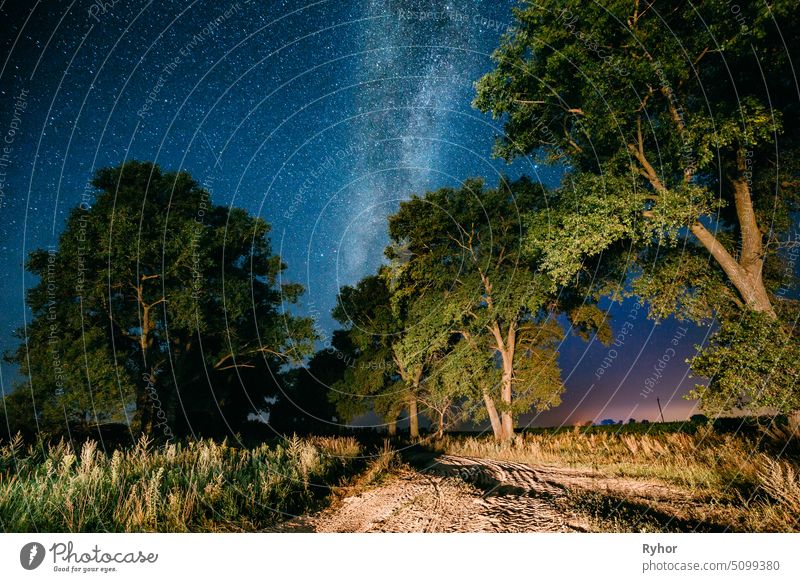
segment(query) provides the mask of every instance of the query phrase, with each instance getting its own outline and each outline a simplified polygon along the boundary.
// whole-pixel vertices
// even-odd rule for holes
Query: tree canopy
[[[96,192],[95,201],[72,210],[56,247],[31,252],[26,268],[40,280],[28,293],[27,300],[33,316],[29,324],[17,332],[23,343],[7,357],[19,366],[26,379],[8,398],[12,423],[22,427],[33,425],[45,433],[65,433],[71,426],[123,422],[134,432],[146,432],[158,437],[232,434],[248,427],[247,419],[262,415],[267,406],[266,398],[277,394],[279,378],[288,363],[299,362],[311,352],[314,335],[310,319],[293,316],[284,308],[299,298],[302,286],[278,283],[285,266],[270,250],[268,223],[240,209],[212,205],[209,194],[185,172],[168,173],[151,163],[127,162],[121,166],[98,171],[93,182]]]
[[[555,286],[590,285],[598,289],[617,279],[621,292],[637,295],[649,304],[651,316],[661,318],[674,314],[703,322],[716,321],[721,327],[694,362],[694,372],[707,378],[709,385],[697,388],[705,406],[719,411],[741,405],[769,405],[788,412],[800,408],[796,297],[785,291],[796,287],[796,272],[786,260],[792,239],[788,234],[798,207],[798,117],[800,102],[790,56],[798,54],[798,12],[794,2],[784,0],[735,6],[723,1],[647,3],[614,1],[599,3],[549,1],[525,3],[515,11],[515,26],[494,54],[496,68],[478,82],[475,106],[503,120],[505,133],[497,139],[496,153],[507,159],[530,154],[569,168],[562,185],[549,199],[546,207],[527,210],[529,228],[524,244],[527,257],[541,265]]]
[[[521,256],[521,241],[528,227],[520,220],[520,208],[531,209],[546,202],[544,188],[525,179],[488,189],[481,180],[470,179],[458,188],[443,188],[402,202],[397,212],[389,217],[390,244],[385,253],[390,263],[352,287],[343,287],[334,316],[343,324],[354,347],[354,364],[331,394],[341,410],[357,414],[373,409],[392,425],[402,408],[409,410],[412,436],[418,432],[414,422],[418,404],[440,433],[449,422],[488,420],[498,441],[512,438],[518,415],[558,405],[563,388],[557,350],[564,333],[557,316],[568,313],[573,332],[607,339],[608,327],[590,296],[575,291],[553,294],[550,278]]]

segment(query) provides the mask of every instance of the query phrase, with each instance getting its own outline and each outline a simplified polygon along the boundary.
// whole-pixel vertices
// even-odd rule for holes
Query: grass
[[[264,444],[248,449],[207,441],[195,441],[156,448],[144,437],[133,447],[107,454],[99,450],[93,441],[86,442],[78,452],[61,442],[52,446],[24,447],[19,439],[0,444],[0,529],[7,532],[49,531],[90,532],[102,531],[121,532],[257,531],[287,518],[316,508],[336,485],[364,469],[365,463],[362,448],[354,438],[294,438],[272,445]]]
[[[685,432],[654,431],[650,433],[634,432],[587,431],[583,428],[517,435],[511,443],[499,444],[489,437],[449,436],[429,444],[434,450],[455,455],[481,457],[528,464],[586,469],[610,476],[653,481],[670,485],[702,502],[705,509],[711,508],[716,520],[729,528],[751,531],[797,531],[800,527],[800,472],[798,438],[785,428],[774,426],[751,434],[718,432],[711,427],[701,427]],[[597,512],[597,518],[607,524],[619,520],[624,524],[619,529],[630,532],[630,523],[623,511],[626,500],[611,500],[619,515],[605,514],[602,510],[609,499],[595,499],[587,492],[575,492],[576,503]],[[698,523],[706,517],[699,516]]]
[[[0,530],[10,532],[122,532],[261,531],[293,516],[309,513],[338,498],[374,487],[401,465],[398,454],[387,445],[370,456],[354,437],[296,438],[245,448],[209,441],[191,441],[158,448],[144,438],[134,446],[106,454],[91,440],[76,451],[63,442],[51,445],[24,446],[20,438],[0,445]],[[571,489],[568,503],[591,518],[602,531],[658,531],[687,530],[796,531],[800,528],[800,449],[797,438],[785,428],[773,427],[745,433],[721,432],[710,427],[697,427],[690,431],[657,430],[646,432],[577,429],[518,434],[510,444],[496,444],[490,437],[450,436],[428,442],[429,447],[444,453],[525,463],[586,469],[614,477],[662,482],[689,494],[696,502],[679,507],[615,497],[609,492]]]

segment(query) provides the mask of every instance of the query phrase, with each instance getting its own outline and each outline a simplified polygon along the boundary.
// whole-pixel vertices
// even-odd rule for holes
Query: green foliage
[[[372,409],[388,422],[395,421],[408,399],[405,389],[401,382],[394,357],[393,347],[402,329],[402,324],[392,308],[390,292],[384,279],[378,275],[366,277],[353,287],[347,286],[341,289],[333,315],[345,328],[341,333],[338,349],[345,348],[345,358],[347,365],[340,380],[332,386],[330,397],[335,403],[340,415],[349,420]]]
[[[458,421],[483,420],[494,414],[514,416],[534,409],[543,410],[559,404],[563,388],[557,348],[564,334],[555,317],[559,312],[569,313],[574,333],[608,342],[611,329],[594,301],[584,291],[555,294],[551,279],[539,273],[521,253],[521,241],[529,228],[520,218],[520,209],[546,208],[546,190],[526,179],[488,189],[480,179],[469,179],[459,188],[444,188],[405,200],[389,219],[391,243],[385,253],[390,262],[375,275],[363,278],[356,286],[342,288],[333,316],[345,327],[341,332],[343,358],[347,363],[340,380],[332,385],[330,396],[340,416],[348,419],[372,410],[392,423],[401,411],[415,402],[438,430]]]
[[[0,523],[6,532],[141,532],[256,531],[313,508],[322,496],[345,475],[358,469],[362,450],[352,438],[302,439],[296,437],[274,445],[263,444],[253,449],[239,449],[224,442],[198,441],[171,444],[158,450],[144,437],[133,447],[107,454],[98,450],[96,442],[88,441],[79,452],[61,442],[47,447],[29,447],[25,451],[19,440],[0,444]]]
[[[797,208],[797,97],[787,82],[788,56],[797,44],[796,34],[785,47],[786,31],[797,30],[797,12],[792,2],[772,2],[768,12],[752,6],[742,8],[741,16],[735,17],[723,0],[707,0],[696,5],[673,3],[645,9],[634,3],[614,2],[597,5],[552,0],[526,4],[515,11],[517,26],[494,54],[497,68],[478,82],[475,105],[506,122],[496,153],[508,159],[530,153],[565,159],[573,171],[548,208],[535,213],[527,250],[541,252],[545,267],[559,284],[570,280],[583,263],[622,240],[633,244],[675,242],[701,215],[723,220],[721,230],[738,228],[728,177],[739,172],[753,183],[753,203],[764,234],[773,237],[774,248],[782,231],[768,228],[776,221],[785,227],[791,211]],[[775,161],[777,135],[781,164]],[[734,254],[735,243],[727,247]]]
[[[800,409],[800,386],[797,381],[800,371],[800,338],[796,334],[789,334],[780,323],[761,314],[747,311],[737,318],[722,321],[709,343],[693,361],[692,368],[695,373],[709,379],[708,385],[698,385],[690,396],[701,399],[705,410],[716,413],[734,408],[756,408],[766,407],[787,413]]]
[[[796,29],[797,16],[794,4],[788,0],[771,2],[767,11],[760,5],[743,6],[738,18],[725,0],[706,0],[691,5],[672,1],[653,7],[618,0],[590,6],[578,1],[546,0],[542,2],[527,2],[515,10],[516,26],[493,55],[497,67],[478,82],[475,106],[505,121],[505,133],[497,143],[497,153],[508,159],[543,148],[551,154],[568,158],[569,164],[581,169],[596,169],[608,160],[628,166],[627,143],[637,144],[640,118],[645,150],[657,143],[659,151],[654,163],[662,176],[681,176],[687,164],[701,170],[716,162],[720,148],[745,144],[756,147],[771,143],[782,126],[781,100],[792,98],[789,80],[769,77],[771,101],[767,98],[764,75],[770,72],[787,72],[788,60],[798,41],[787,33]],[[674,115],[681,117],[683,130],[675,131]]]
[[[737,13],[723,0],[647,4],[617,0],[601,3],[546,0],[524,3],[514,11],[516,23],[494,54],[495,68],[478,82],[475,106],[503,121],[505,131],[496,144],[496,154],[508,160],[524,154],[563,164],[570,171],[546,204],[526,207],[525,256],[540,265],[553,287],[598,295],[617,287],[612,296],[636,295],[648,303],[650,316],[659,319],[673,315],[701,322],[722,318],[722,329],[693,364],[694,372],[710,376],[708,386],[696,392],[710,408],[750,405],[796,406],[795,390],[800,374],[764,343],[770,336],[782,346],[791,343],[798,300],[785,290],[797,282],[787,251],[798,208],[800,112],[790,57],[800,52],[800,14],[791,0],[737,6]],[[766,329],[754,323],[750,310],[778,316]]]
[[[641,218],[641,211],[646,201],[644,192],[632,189],[630,181],[623,177],[597,176],[590,174],[580,174],[552,195],[548,208],[527,213],[528,230],[523,242],[527,257],[537,261],[552,280],[552,289],[571,283],[582,270],[592,268],[587,260],[601,255],[620,242],[641,241],[647,238],[648,228]]]
[[[725,284],[724,277],[720,270],[712,268],[708,257],[698,253],[691,253],[682,248],[661,248],[650,249],[639,256],[636,264],[630,267],[635,274],[631,281],[630,296],[637,296],[646,302],[649,308],[649,316],[656,320],[663,320],[673,315],[679,320],[688,320],[698,322],[710,321],[716,312],[730,313],[737,311],[735,291]]]
[[[314,336],[310,319],[293,317],[283,307],[297,300],[301,286],[278,284],[285,265],[270,251],[268,223],[239,209],[213,206],[207,193],[186,172],[163,173],[157,165],[129,161],[121,167],[98,170],[93,183],[97,191],[93,205],[72,209],[56,248],[31,252],[26,268],[39,279],[26,298],[34,318],[18,335],[25,340],[9,357],[29,379],[7,398],[14,413],[11,430],[33,426],[50,434],[65,434],[71,424],[131,423],[137,429],[161,437],[191,433],[211,435],[229,434],[244,427],[248,414],[259,414],[266,406],[265,398],[278,392],[275,379],[287,363],[298,362],[310,352]]]
[[[476,419],[483,419],[487,411],[482,406],[486,397],[497,401],[496,410],[516,415],[535,407],[541,410],[557,404],[563,388],[558,367],[556,346],[561,333],[559,326],[547,315],[554,303],[547,281],[540,278],[520,256],[520,238],[525,229],[519,218],[519,208],[529,208],[544,204],[544,189],[525,180],[491,189],[478,180],[469,180],[458,189],[444,188],[402,203],[397,213],[388,220],[393,243],[386,253],[392,260],[404,253],[405,261],[394,266],[391,279],[399,297],[425,297],[424,308],[427,324],[410,333],[428,347],[438,338],[438,353],[442,354],[433,379],[454,399],[465,398],[467,411]],[[512,383],[511,396],[504,396],[501,387],[504,374],[497,362],[506,357],[505,373]],[[448,333],[450,346],[443,352],[443,341]]]

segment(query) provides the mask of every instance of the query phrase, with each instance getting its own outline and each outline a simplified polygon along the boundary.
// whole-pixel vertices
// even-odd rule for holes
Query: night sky
[[[68,211],[78,203],[94,170],[130,159],[153,160],[167,170],[185,169],[210,190],[216,203],[241,207],[271,222],[273,247],[288,265],[285,278],[305,284],[306,292],[298,311],[314,316],[318,333],[328,338],[334,326],[330,314],[339,288],[375,271],[387,241],[386,218],[409,194],[458,184],[469,176],[481,176],[494,185],[502,174],[513,178],[526,174],[551,186],[558,183],[561,171],[521,159],[510,166],[490,156],[493,140],[502,125],[470,107],[476,79],[491,69],[490,54],[511,22],[511,1],[332,0],[307,3],[269,0],[150,2],[139,0],[15,1],[1,2],[0,132],[10,151],[3,166],[0,231],[0,348],[7,350],[16,344],[11,332],[25,321],[24,290],[35,282],[22,268],[28,251],[55,243]],[[606,347],[567,335],[561,347],[561,363],[568,389],[561,407],[535,417],[524,416],[521,424],[549,425],[607,418],[657,419],[656,397],[660,397],[667,420],[686,418],[694,406],[680,397],[694,384],[684,363],[710,331],[669,321],[657,326],[631,301],[610,308],[615,332],[623,332],[617,346]],[[10,390],[17,377],[16,370],[2,363],[2,389]]]

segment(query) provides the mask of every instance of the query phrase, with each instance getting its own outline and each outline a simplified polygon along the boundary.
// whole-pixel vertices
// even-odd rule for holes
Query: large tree
[[[481,180],[468,180],[459,189],[445,188],[406,200],[389,220],[390,234],[393,243],[387,254],[395,261],[393,277],[398,295],[410,297],[432,295],[438,298],[429,308],[433,317],[446,319],[451,332],[458,337],[458,346],[447,357],[457,361],[474,388],[498,440],[513,438],[515,416],[534,408],[542,410],[559,403],[563,386],[560,376],[557,347],[562,329],[553,319],[557,303],[546,277],[536,274],[528,262],[520,260],[520,238],[524,231],[519,216],[519,208],[530,208],[544,201],[544,188],[524,179],[511,185],[504,181],[498,188],[486,188]]]
[[[497,67],[478,82],[476,106],[503,120],[505,132],[496,143],[496,152],[507,159],[529,154],[565,165],[567,177],[546,209],[531,209],[526,251],[558,285],[569,285],[604,272],[604,255],[628,253],[628,290],[647,300],[656,318],[674,313],[700,321],[717,317],[722,327],[693,365],[710,382],[697,392],[711,408],[770,405],[788,411],[800,409],[800,396],[796,320],[795,269],[787,259],[788,235],[798,203],[798,119],[800,100],[791,61],[800,43],[796,2],[781,0],[734,5],[723,0],[648,2],[631,1],[589,2],[545,0],[525,3],[515,11],[515,25],[494,55]]]
[[[26,268],[40,279],[26,299],[34,318],[18,335],[26,340],[9,356],[27,378],[10,396],[19,423],[37,424],[49,432],[64,432],[72,422],[95,424],[122,420],[138,431],[161,436],[188,434],[219,435],[239,431],[266,407],[265,398],[276,394],[278,376],[287,363],[300,361],[311,349],[314,336],[310,320],[289,315],[284,305],[296,301],[303,289],[298,285],[277,283],[285,265],[270,250],[268,223],[241,210],[212,205],[209,194],[185,172],[165,173],[152,163],[127,162],[121,166],[98,171],[92,185],[97,189],[94,202],[71,210],[57,248],[32,252]]]

